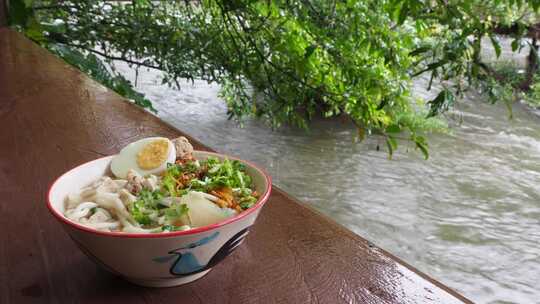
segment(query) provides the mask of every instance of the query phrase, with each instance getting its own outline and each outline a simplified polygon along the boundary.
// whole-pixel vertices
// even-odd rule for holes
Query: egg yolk
[[[168,141],[163,139],[159,139],[151,142],[145,146],[137,154],[137,163],[140,168],[144,170],[149,170],[154,169],[158,167],[166,160],[168,155],[169,145]]]

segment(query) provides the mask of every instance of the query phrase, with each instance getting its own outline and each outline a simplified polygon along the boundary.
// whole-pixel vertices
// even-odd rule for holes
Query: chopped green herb
[[[258,199],[252,196],[248,196],[250,197],[245,197],[241,199],[240,200],[240,204],[239,204],[241,208],[245,210],[251,207],[256,203],[257,200]]]
[[[151,191],[146,189],[142,189],[139,193],[138,198],[143,201],[145,205],[154,207],[158,207],[157,206],[158,201],[162,199],[163,195],[160,191],[156,190],[157,191]]]
[[[163,225],[162,227],[162,231],[167,231],[171,232],[172,231],[182,231],[187,229],[187,226],[183,226],[167,225]]]
[[[146,227],[162,226],[164,230],[173,231],[176,224],[188,222],[188,209],[187,205],[164,200],[165,197],[180,197],[191,191],[199,191],[208,193],[214,190],[223,192],[222,188],[233,189],[232,194],[235,200],[242,209],[248,209],[256,203],[257,199],[252,193],[252,179],[245,171],[246,167],[240,161],[225,159],[221,160],[215,157],[210,157],[200,161],[190,161],[180,164],[167,164],[167,168],[161,177],[160,189],[155,191],[144,189],[139,192],[136,201],[129,206],[128,210],[136,222]]]
[[[177,220],[186,215],[189,210],[189,209],[186,204],[173,204],[172,206],[166,209],[164,209],[164,213],[167,218],[169,221],[173,221]]]
[[[147,209],[144,201],[142,200],[137,200],[130,206],[129,210],[134,220],[138,222],[139,224],[144,225],[150,225],[152,221],[151,220],[149,216],[145,211],[147,211]]]
[[[209,179],[205,186],[206,190],[211,190],[219,187],[242,188],[251,186],[251,178],[245,172],[245,166],[237,160],[233,160],[225,159],[222,161],[214,157],[210,157],[201,164],[208,166],[208,175]]]
[[[167,193],[171,196],[177,196],[176,185],[176,181],[173,176],[174,175],[168,173],[168,172],[163,176],[162,181],[162,186]]]

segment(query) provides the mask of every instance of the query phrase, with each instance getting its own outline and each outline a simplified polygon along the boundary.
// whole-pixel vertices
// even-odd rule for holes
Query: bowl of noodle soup
[[[136,230],[115,231],[110,224],[100,223],[90,226],[67,216],[67,198],[75,191],[82,189],[104,177],[112,175],[110,167],[114,156],[103,157],[83,164],[64,173],[51,185],[48,195],[47,206],[51,213],[60,223],[77,246],[91,259],[109,271],[135,284],[151,287],[169,287],[188,283],[202,277],[238,247],[242,243],[270,195],[271,189],[271,178],[262,170],[248,162],[220,154],[201,151],[193,151],[193,156],[198,160],[212,159],[227,160],[234,160],[242,163],[246,173],[250,176],[254,190],[259,193],[256,201],[246,209],[219,222],[177,231],[162,230],[158,233],[140,232]]]

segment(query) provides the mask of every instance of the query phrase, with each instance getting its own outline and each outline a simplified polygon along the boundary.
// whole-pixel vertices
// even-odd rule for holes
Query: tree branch
[[[487,64],[483,62],[479,61],[477,61],[478,66],[488,75],[492,77],[496,80],[500,82],[504,82],[506,80],[504,76],[500,74]]]
[[[507,36],[517,36],[522,32],[523,28],[521,28],[519,23],[514,23],[508,26],[504,25],[498,25],[494,27],[493,31],[495,34]],[[536,23],[530,25],[525,28],[525,37],[536,39],[540,39],[540,23]]]
[[[35,10],[52,10],[70,8],[77,8],[76,6],[72,5],[63,5],[57,4],[59,5],[49,5],[33,6],[32,9]]]
[[[140,67],[141,66],[158,70],[163,71],[163,70],[164,69],[159,66],[146,63],[133,60],[127,58],[123,56],[113,56],[103,52],[76,44],[66,43],[62,43],[64,44],[73,47],[77,48],[94,53],[108,59],[122,61],[127,63],[136,65]]]
[[[537,39],[533,38],[530,45],[530,49],[529,54],[527,58],[527,68],[526,77],[519,85],[520,89],[527,91],[531,89],[531,86],[534,80],[534,76],[538,69],[538,50]]]

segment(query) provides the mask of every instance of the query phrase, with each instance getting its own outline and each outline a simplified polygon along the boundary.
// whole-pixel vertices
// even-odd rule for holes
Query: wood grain
[[[141,288],[130,284],[100,269],[80,252],[45,207],[45,194],[53,179],[77,164],[118,151],[124,145],[139,138],[154,135],[174,137],[184,134],[109,91],[20,35],[6,29],[0,29],[0,195],[0,227],[4,228],[0,241],[0,303],[301,303],[471,303],[467,299],[421,273],[391,255],[276,189],[244,244],[202,279],[181,287],[158,289]],[[191,139],[198,149],[209,150],[198,141]]]

